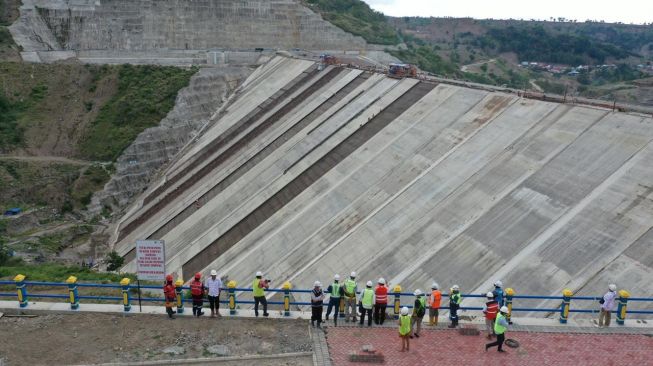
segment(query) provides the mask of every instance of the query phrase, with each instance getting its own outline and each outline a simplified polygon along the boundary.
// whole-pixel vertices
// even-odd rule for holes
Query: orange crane
[[[394,78],[415,77],[417,74],[417,69],[414,65],[408,64],[403,64],[393,63],[389,65],[389,70],[388,75]]]

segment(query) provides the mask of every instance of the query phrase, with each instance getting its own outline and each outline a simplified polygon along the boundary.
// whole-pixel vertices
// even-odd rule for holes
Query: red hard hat
[[[169,275],[166,276],[166,281],[170,282],[173,281],[173,276],[169,274]]]
[[[200,274],[199,272],[195,274],[195,279],[199,280],[201,277],[201,272]]]

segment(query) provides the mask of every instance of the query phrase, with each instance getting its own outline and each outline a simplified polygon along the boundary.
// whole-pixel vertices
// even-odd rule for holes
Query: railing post
[[[236,315],[236,295],[235,290],[237,283],[233,280],[232,280],[228,282],[227,286],[228,290],[229,306],[229,314],[233,316],[234,315]]]
[[[563,301],[561,306],[560,315],[560,322],[561,324],[565,324],[567,323],[570,307],[570,303],[572,295],[573,297],[573,292],[569,289],[564,289],[563,292]]]
[[[71,276],[65,281],[68,285],[69,293],[69,298],[71,306],[71,309],[76,310],[79,308],[79,299],[78,290],[77,279],[75,276]]]
[[[177,312],[178,314],[182,314],[184,310],[183,293],[183,288],[182,290],[183,284],[183,280],[179,279],[175,282],[175,287],[177,306]]]
[[[128,278],[124,278],[119,282],[122,287],[123,303],[125,312],[129,312],[131,309],[129,291],[130,279]]]
[[[624,325],[626,317],[627,309],[627,303],[628,299],[630,296],[629,292],[625,290],[620,290],[619,293],[619,302],[617,312],[617,320],[616,320],[618,325]]]
[[[402,289],[400,285],[395,285],[394,290],[395,297],[394,302],[394,318],[399,320],[401,302],[400,295]]]
[[[514,289],[508,287],[505,291],[506,298],[504,299],[506,300],[505,304],[508,309],[507,319],[510,325],[512,323],[511,318],[513,297],[515,293]]]
[[[289,317],[290,315],[290,295],[291,283],[287,280],[283,285],[282,287],[284,291],[284,316]]]
[[[25,277],[24,275],[20,274],[19,274],[13,279],[16,283],[17,297],[18,297],[19,307],[23,308],[28,306],[28,299],[27,295],[26,284],[24,283]]]

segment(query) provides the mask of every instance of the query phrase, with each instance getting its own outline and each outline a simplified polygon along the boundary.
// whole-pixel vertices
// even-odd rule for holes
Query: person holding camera
[[[255,278],[252,283],[253,293],[255,304],[254,308],[255,312],[255,316],[258,317],[259,315],[258,308],[259,310],[259,304],[263,304],[263,316],[268,317],[269,315],[267,311],[267,301],[265,295],[265,290],[269,288],[269,284],[271,281],[263,278],[262,272],[258,271]]]

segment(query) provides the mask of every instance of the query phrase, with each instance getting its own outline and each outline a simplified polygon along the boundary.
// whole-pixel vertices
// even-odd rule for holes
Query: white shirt
[[[216,279],[214,281],[211,276],[206,282],[206,285],[208,289],[208,295],[211,296],[219,296],[221,288],[222,288],[222,281],[216,275]]]

